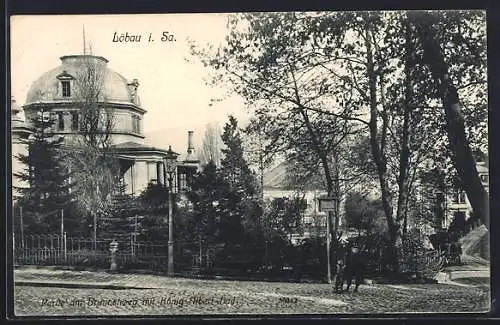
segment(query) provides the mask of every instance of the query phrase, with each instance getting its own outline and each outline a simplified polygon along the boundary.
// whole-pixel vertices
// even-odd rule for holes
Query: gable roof
[[[288,162],[283,162],[268,171],[264,173],[264,187],[273,188],[283,188],[287,186],[287,170]]]
[[[168,150],[161,148],[159,148],[142,144],[130,141],[126,142],[125,142],[117,144],[110,146],[114,149],[119,151],[123,151],[146,152],[154,151],[158,152],[162,154],[167,154]],[[179,155],[178,153],[174,152],[175,155]]]

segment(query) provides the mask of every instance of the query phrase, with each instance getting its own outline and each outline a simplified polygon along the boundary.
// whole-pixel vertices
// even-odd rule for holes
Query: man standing
[[[344,277],[347,284],[346,292],[348,292],[350,287],[352,283],[353,277],[355,280],[355,287],[353,292],[357,292],[360,285],[364,279],[364,270],[365,266],[363,254],[357,245],[349,245],[347,250],[345,266],[344,273]]]

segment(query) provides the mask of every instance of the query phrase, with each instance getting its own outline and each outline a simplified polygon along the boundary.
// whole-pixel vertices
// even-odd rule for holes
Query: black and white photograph
[[[382,10],[378,11],[319,11],[70,15],[10,15],[10,69],[9,120],[11,139],[10,179],[11,205],[9,237],[13,277],[13,311],[15,317],[87,317],[156,316],[349,315],[490,313],[491,308],[490,257],[487,35],[486,10]]]

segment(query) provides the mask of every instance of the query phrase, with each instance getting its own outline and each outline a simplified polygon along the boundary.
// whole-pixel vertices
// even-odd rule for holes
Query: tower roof
[[[136,91],[138,84],[137,80],[130,82],[120,74],[112,70],[107,67],[108,60],[101,56],[85,55],[68,55],[60,57],[61,64],[41,75],[30,87],[26,100],[26,104],[37,103],[41,102],[48,103],[75,100],[73,91],[70,98],[63,97],[60,88],[60,81],[64,79],[69,80],[74,79],[76,83],[89,69],[94,69],[97,75],[102,77],[101,101],[108,102],[129,103],[140,107],[140,101]]]

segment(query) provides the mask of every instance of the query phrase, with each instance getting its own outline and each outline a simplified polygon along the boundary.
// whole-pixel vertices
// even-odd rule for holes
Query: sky
[[[201,45],[210,44],[216,45],[222,43],[227,32],[226,27],[226,16],[222,14],[167,14],[135,15],[69,15],[39,16],[12,16],[11,21],[11,94],[19,105],[24,105],[27,93],[32,83],[45,72],[59,65],[61,55],[83,54],[83,34],[87,44],[91,43],[93,55],[102,56],[109,60],[108,67],[129,80],[137,78],[140,84],[138,91],[142,106],[147,112],[144,118],[144,128],[147,143],[165,148],[169,145],[178,152],[186,150],[188,130],[193,130],[195,146],[200,147],[206,123],[219,123],[222,127],[229,114],[235,115],[242,123],[249,117],[239,96],[230,98],[210,104],[212,98],[220,98],[224,91],[207,85],[204,80],[208,75],[208,70],[196,59],[185,60],[190,57],[188,38]],[[115,32],[118,37],[122,34],[141,35],[141,42],[113,42]],[[164,31],[176,40],[168,43],[160,41]],[[149,42],[150,33],[153,41]]]

